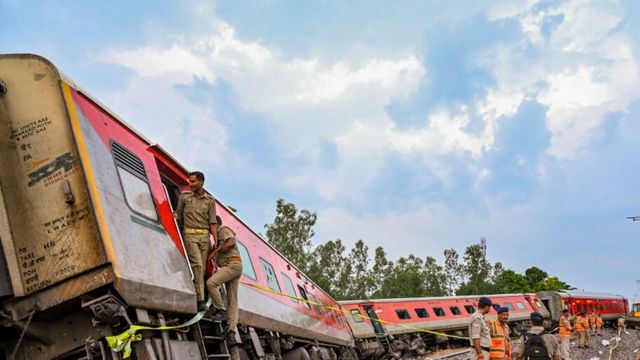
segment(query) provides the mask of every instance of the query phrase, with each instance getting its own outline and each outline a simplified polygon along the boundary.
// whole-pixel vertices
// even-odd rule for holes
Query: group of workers
[[[235,328],[238,323],[238,292],[239,280],[242,273],[242,264],[237,245],[234,231],[227,226],[223,225],[220,217],[216,215],[216,202],[213,196],[203,189],[205,178],[203,172],[189,172],[188,179],[190,191],[184,192],[180,195],[175,213],[176,220],[181,224],[184,243],[189,261],[194,277],[194,285],[197,297],[197,307],[199,312],[209,312],[213,320],[229,322],[226,334],[228,341],[236,339]],[[205,281],[206,268],[211,261],[215,262],[216,271]],[[207,309],[205,297],[205,287],[212,304],[212,310]],[[220,289],[225,284],[228,307],[223,300]]]
[[[489,322],[485,322],[485,316],[490,310],[493,304],[489,298],[481,297],[478,302],[478,310],[472,315],[469,325],[469,336],[473,354],[471,359],[491,359],[508,360],[537,359],[570,360],[570,339],[574,331],[578,337],[578,348],[589,347],[588,338],[590,334],[601,336],[604,323],[600,315],[593,311],[588,315],[581,311],[575,318],[573,327],[570,318],[570,314],[567,309],[563,310],[562,315],[559,320],[559,342],[555,336],[545,331],[543,326],[544,316],[538,312],[530,313],[530,328],[513,351],[510,339],[510,329],[508,323],[509,309],[505,307],[497,308],[497,319]],[[626,331],[625,318],[620,318],[617,322],[619,332]]]

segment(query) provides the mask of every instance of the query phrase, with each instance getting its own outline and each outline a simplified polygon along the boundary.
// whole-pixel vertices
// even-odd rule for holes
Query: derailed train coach
[[[451,296],[447,297],[406,298],[344,301],[339,302],[349,314],[347,318],[354,334],[358,356],[363,359],[374,359],[384,357],[398,358],[418,357],[441,346],[468,346],[467,333],[470,316],[477,311],[477,304],[480,296]],[[499,307],[507,307],[509,311],[509,324],[516,333],[526,329],[531,311],[539,311],[546,317],[550,316],[535,294],[505,294],[503,295],[485,295],[492,300],[493,305],[486,317],[487,321],[495,320]]]
[[[562,311],[566,309],[572,317],[582,313],[588,315],[592,313],[598,313],[604,321],[609,324],[621,317],[625,317],[628,310],[628,300],[621,295],[609,293],[575,290],[562,290],[558,291],[543,291],[538,293],[540,300],[549,311],[551,315],[551,320],[556,324],[562,315]]]
[[[121,333],[134,323],[152,327],[182,324],[197,312],[191,273],[179,230],[172,214],[180,192],[187,187],[187,169],[160,147],[145,138],[58,71],[52,63],[34,54],[0,55],[0,157],[2,164],[0,185],[0,359],[120,359],[123,353],[113,351],[106,343],[104,336]],[[244,267],[239,293],[240,323],[234,344],[227,344],[221,335],[222,324],[203,320],[185,328],[141,332],[142,338],[133,343],[132,358],[156,359],[257,358],[307,359],[354,359],[352,334],[344,315],[333,300],[219,201],[216,211],[236,233]]]

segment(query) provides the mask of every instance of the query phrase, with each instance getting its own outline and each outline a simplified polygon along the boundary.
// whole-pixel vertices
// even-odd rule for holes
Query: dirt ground
[[[609,328],[605,328],[602,336],[590,336],[589,341],[589,348],[584,349],[578,348],[576,339],[572,337],[570,354],[572,360],[635,360],[640,350],[640,330],[628,329],[626,333],[622,333],[619,341],[616,340],[617,334],[616,330]],[[453,355],[460,352],[460,350],[443,352],[435,354],[430,354],[424,357],[423,360],[435,360],[439,359],[456,360],[468,360],[470,357],[469,353]],[[613,351],[610,350],[613,346]]]

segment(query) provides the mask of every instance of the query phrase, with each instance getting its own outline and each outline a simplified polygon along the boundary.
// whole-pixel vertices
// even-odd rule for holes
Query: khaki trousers
[[[240,277],[242,273],[242,264],[239,262],[231,262],[226,265],[221,267],[208,279],[206,284],[209,295],[215,308],[223,310],[227,308],[223,302],[219,287],[225,283],[228,304],[229,328],[232,329],[238,324],[238,296],[237,296]]]
[[[559,348],[560,356],[562,360],[570,360],[570,338],[568,337],[561,337],[560,340],[560,344]]]
[[[188,258],[194,275],[194,285],[196,292],[198,301],[205,301],[204,277],[206,268],[206,262],[210,248],[209,234],[185,234],[183,238],[184,240]]]
[[[587,344],[587,335],[586,330],[584,331],[579,331],[578,334],[578,346],[586,346]]]

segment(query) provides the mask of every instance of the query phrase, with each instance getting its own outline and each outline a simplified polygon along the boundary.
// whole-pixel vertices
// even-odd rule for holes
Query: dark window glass
[[[297,285],[299,294],[304,300],[303,302],[306,307],[310,310],[311,308],[310,304],[308,302],[308,297],[305,288],[299,285]]]
[[[450,306],[449,308],[452,314],[455,315],[460,315],[461,313],[460,309],[456,306]]]
[[[510,311],[515,309],[513,305],[509,302],[505,302],[504,305],[504,307],[508,308]]]
[[[427,318],[430,316],[425,308],[416,308],[415,310],[414,308],[416,315],[420,318]]]
[[[445,316],[445,313],[443,308],[439,307],[434,307],[433,310],[436,316],[441,317]]]
[[[466,311],[468,314],[472,314],[475,313],[476,309],[471,305],[465,305],[464,307]]]
[[[411,319],[411,318],[408,311],[405,309],[396,309],[395,311],[399,319],[405,320],[407,319]]]
[[[493,307],[496,311],[500,309],[501,306],[499,306],[501,305],[496,303],[492,305]]]

